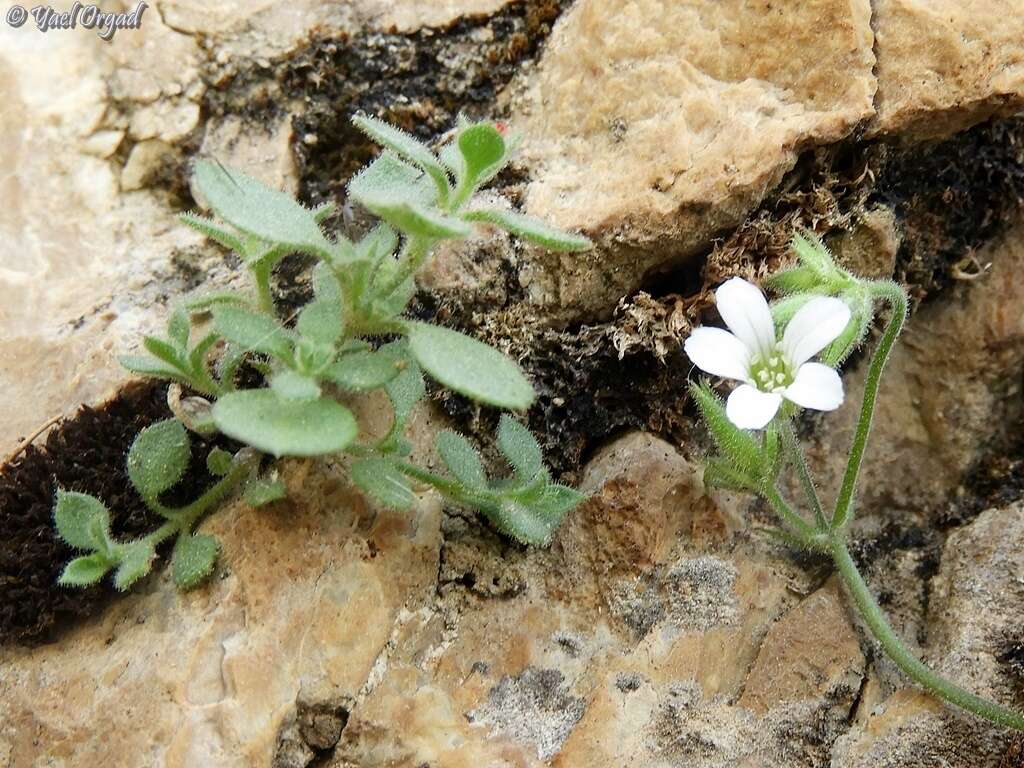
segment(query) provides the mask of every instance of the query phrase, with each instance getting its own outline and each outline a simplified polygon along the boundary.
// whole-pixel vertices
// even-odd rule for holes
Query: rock
[[[858,640],[848,619],[838,582],[833,579],[826,586],[809,596],[772,626],[762,644],[756,660],[748,676],[738,704],[761,714],[786,704],[823,698],[834,701],[841,717],[845,718],[858,691],[865,664]]]
[[[640,284],[651,270],[680,264],[703,248],[720,231],[736,225],[791,168],[801,150],[840,139],[873,114],[872,99],[875,89],[869,3],[823,1],[780,9],[734,2],[617,2],[579,0],[559,22],[512,121],[525,131],[522,155],[535,174],[526,192],[526,209],[565,227],[580,228],[598,241],[596,251],[560,259],[530,281],[531,302],[592,312],[605,311]]]
[[[143,188],[148,183],[151,176],[160,169],[172,150],[170,144],[158,139],[138,142],[132,149],[121,175],[120,185],[122,191],[135,191]]]
[[[877,113],[869,127],[869,133],[918,140],[947,136],[994,115],[1010,115],[1024,107],[1024,56],[1019,43],[1024,32],[1024,18],[1013,5],[999,0],[975,0],[969,3],[947,2],[923,4],[908,0],[877,0],[873,4],[876,36],[878,91],[875,103]]]

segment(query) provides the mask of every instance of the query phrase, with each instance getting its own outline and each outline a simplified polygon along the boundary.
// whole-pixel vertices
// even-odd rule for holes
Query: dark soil
[[[0,585],[0,642],[40,643],[50,641],[73,620],[90,615],[117,594],[109,580],[87,589],[65,589],[56,584],[65,563],[79,554],[62,541],[53,527],[52,509],[57,488],[88,493],[103,501],[110,510],[113,534],[120,539],[141,536],[159,525],[161,519],[149,511],[130,483],[125,468],[126,453],[139,430],[169,416],[165,383],[140,382],[127,385],[114,399],[97,408],[83,406],[77,415],[52,428],[42,446],[31,445],[11,463],[0,467]],[[178,505],[197,497],[212,481],[204,465],[209,448],[193,436],[191,464],[180,484],[168,492],[165,502]]]

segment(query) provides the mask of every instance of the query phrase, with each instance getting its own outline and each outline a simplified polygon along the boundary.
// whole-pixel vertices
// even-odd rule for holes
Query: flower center
[[[775,393],[780,393],[794,381],[794,375],[778,344],[776,344],[775,350],[766,358],[760,355],[756,356],[750,364],[750,376],[760,391]]]

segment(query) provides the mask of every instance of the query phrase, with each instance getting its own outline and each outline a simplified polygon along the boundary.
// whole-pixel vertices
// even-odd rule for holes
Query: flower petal
[[[776,340],[775,327],[770,308],[761,290],[751,283],[741,278],[733,277],[716,290],[716,303],[718,310],[729,329],[747,346],[752,353],[767,357],[773,351]]]
[[[782,392],[785,398],[803,407],[824,411],[834,410],[842,404],[844,397],[843,385],[839,375],[834,369],[819,363],[804,363],[798,370],[794,381]]]
[[[798,310],[786,327],[782,342],[782,348],[791,366],[797,368],[823,349],[843,332],[850,320],[851,311],[844,301],[830,297],[815,297]]]
[[[748,384],[743,384],[735,389],[730,395],[726,404],[726,415],[733,424],[742,429],[761,429],[770,422],[777,412],[782,401],[782,395],[774,393],[763,392]]]
[[[701,327],[694,330],[684,343],[684,351],[691,361],[698,367],[707,373],[733,379],[744,380],[748,378],[750,354],[747,348],[736,336],[720,328]]]

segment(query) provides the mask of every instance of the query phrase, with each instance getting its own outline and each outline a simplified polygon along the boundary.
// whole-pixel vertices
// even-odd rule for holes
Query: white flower
[[[798,310],[786,327],[781,341],[777,340],[772,314],[764,295],[756,286],[740,278],[731,278],[716,291],[717,308],[731,333],[720,328],[704,327],[695,329],[684,344],[684,350],[692,362],[707,373],[744,382],[731,393],[727,401],[726,414],[735,425],[743,429],[761,429],[773,419],[784,398],[806,408],[828,411],[838,408],[844,397],[842,382],[837,372],[824,364],[807,362],[841,334],[850,320],[850,310],[842,300],[829,297],[814,297]]]

